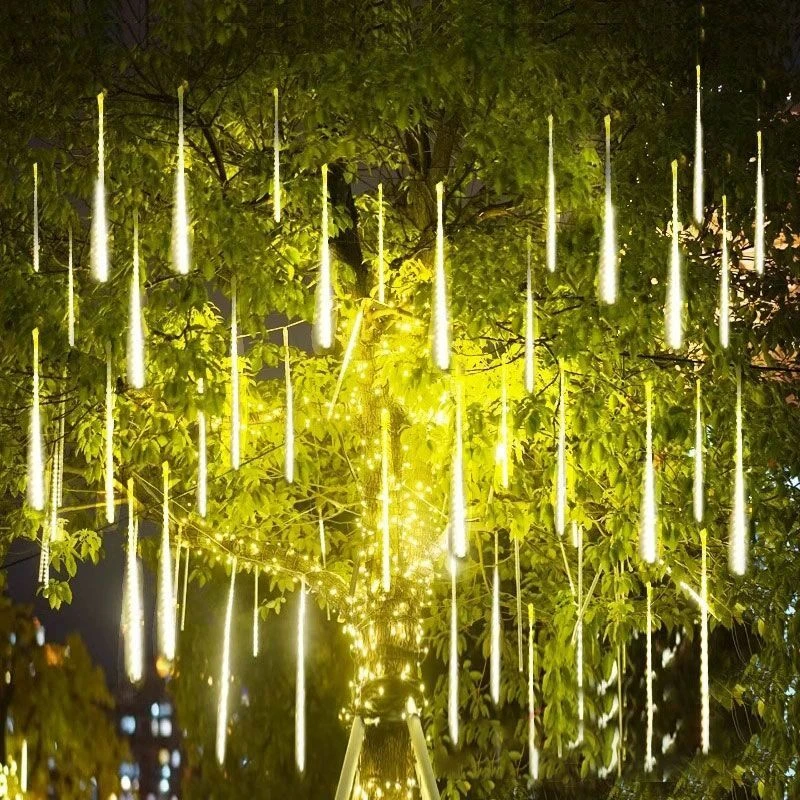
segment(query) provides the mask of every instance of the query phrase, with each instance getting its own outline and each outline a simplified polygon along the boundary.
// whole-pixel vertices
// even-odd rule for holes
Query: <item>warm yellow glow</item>
[[[33,168],[33,179],[34,183],[33,200],[33,242],[32,259],[34,272],[39,272],[40,263],[39,219],[38,200],[38,164],[34,161]]]
[[[197,510],[201,517],[205,518],[207,511],[207,436],[205,411],[198,405],[197,415],[198,429],[198,472],[197,495]],[[204,378],[199,378],[197,382],[198,403],[202,405],[204,390]]]
[[[748,534],[748,527],[745,490],[743,458],[742,412],[741,389],[741,371],[737,375],[736,402],[735,461],[735,468],[729,542],[729,564],[731,572],[737,575],[744,575],[747,566]]]
[[[703,419],[701,405],[701,389],[699,378],[696,382],[696,402],[694,465],[693,502],[694,517],[697,523],[702,523],[704,510],[704,442]]]
[[[533,289],[533,277],[531,259],[532,242],[529,234],[527,240],[526,302],[525,333],[525,388],[528,393],[533,393],[535,386],[535,338],[536,334],[535,323],[535,305]]]
[[[665,308],[665,337],[667,345],[674,350],[681,349],[683,337],[683,294],[679,242],[678,197],[677,160],[672,161],[672,180],[673,196],[670,267],[667,280]]]
[[[230,345],[231,393],[231,437],[230,448],[231,464],[233,469],[238,469],[240,465],[240,411],[239,378],[238,333],[237,312],[237,283],[234,275],[231,282],[231,341]]]
[[[274,110],[273,161],[273,218],[276,223],[281,222],[282,202],[282,198],[280,176],[280,137],[279,114],[279,96],[278,87],[273,88]]]
[[[180,85],[177,90],[178,102],[178,138],[172,228],[171,254],[173,269],[180,274],[187,274],[190,270],[189,217],[185,177],[184,134],[184,86]]]
[[[284,360],[286,406],[285,413],[285,468],[284,472],[286,481],[291,484],[294,480],[295,462],[295,440],[293,386],[292,382],[288,340],[288,328],[283,328]]]
[[[455,419],[453,449],[451,466],[449,530],[451,555],[457,558],[463,558],[467,557],[468,543],[466,516],[466,501],[464,481],[463,446],[463,388],[460,381],[456,389],[454,418]]]
[[[618,258],[616,242],[615,221],[615,214],[612,201],[611,180],[611,120],[610,115],[605,116],[605,195],[603,230],[601,249],[599,288],[599,294],[601,301],[607,304],[613,304],[617,297],[617,266]]]
[[[254,569],[254,599],[252,629],[252,649],[253,657],[257,658],[259,654],[259,577],[260,569],[257,565]]]
[[[334,342],[334,299],[329,242],[328,201],[328,164],[322,164],[321,229],[320,265],[315,294],[315,310],[312,333],[314,348],[322,351],[330,349]]]
[[[528,641],[528,739],[529,775],[534,780],[538,780],[539,766],[539,757],[536,739],[536,728],[535,723],[536,705],[534,685],[535,651],[534,605],[528,604],[528,613],[529,634]]]
[[[432,306],[433,320],[433,362],[440,369],[445,370],[449,368],[451,355],[450,350],[450,323],[448,303],[448,296],[445,265],[444,242],[443,182],[436,183],[437,221],[434,284],[434,290]]]
[[[358,342],[363,318],[363,304],[358,309],[353,323],[349,339],[345,349],[339,374],[334,392],[328,407],[327,420],[332,418],[334,409],[348,368],[350,364],[356,346]]]
[[[508,489],[510,476],[510,456],[508,420],[507,370],[505,359],[501,365],[501,398],[500,419],[498,429],[498,437],[496,449],[496,464],[499,469],[500,481],[502,489]]]
[[[106,380],[105,416],[105,501],[106,519],[108,524],[113,523],[115,518],[114,482],[114,458],[113,451],[114,429],[114,404],[115,398],[113,388],[112,363],[110,342],[106,346],[107,373]]]
[[[382,408],[380,417],[381,427],[381,528],[382,550],[382,588],[386,593],[391,589],[391,552],[390,529],[390,414],[388,409]]]
[[[707,575],[707,546],[705,529],[701,533],[701,573],[700,596],[701,628],[700,642],[701,654],[701,743],[702,753],[708,753],[710,748],[710,720],[709,697],[708,627],[708,598]]]
[[[493,573],[492,602],[490,639],[490,693],[492,701],[495,705],[499,704],[500,694],[501,662],[501,631],[500,608],[500,585],[498,559],[498,548],[497,537],[495,537],[495,547]]]
[[[20,789],[23,793],[28,791],[28,746],[27,739],[23,739],[21,748],[20,763]]]
[[[723,348],[727,348],[729,340],[730,306],[729,283],[730,268],[729,261],[729,252],[727,224],[727,197],[722,195],[722,230],[721,253],[720,289],[719,306],[719,333],[720,343]]]
[[[301,774],[305,770],[306,751],[305,662],[306,583],[304,577],[301,582],[298,611],[297,634],[297,662],[296,685],[295,726],[295,755],[296,767]]]
[[[548,169],[546,247],[546,261],[548,270],[552,273],[556,268],[556,193],[554,165],[553,115],[548,115]]]
[[[231,566],[231,578],[224,621],[220,676],[220,682],[217,715],[216,738],[216,757],[219,764],[224,764],[225,758],[228,721],[228,713],[230,682],[230,669],[231,629],[234,599],[237,564],[235,557]]]
[[[450,634],[448,700],[448,728],[453,745],[459,744],[459,673],[458,650],[458,633],[457,584],[457,562],[455,558],[450,558],[451,584]]]
[[[68,320],[68,343],[70,347],[75,347],[75,314],[74,291],[73,241],[72,228],[70,224],[68,231],[68,285],[67,298]]]
[[[138,222],[138,211],[134,210],[133,224],[134,228],[133,239],[133,266],[131,276],[129,296],[127,365],[127,379],[130,386],[141,390],[145,383],[144,332],[141,307]]]
[[[646,608],[646,689],[647,705],[646,709],[647,717],[646,752],[644,768],[645,772],[651,772],[655,762],[653,756],[652,746],[653,742],[654,705],[653,696],[653,676],[652,653],[652,588],[649,581],[646,586],[647,603]]]
[[[384,248],[384,213],[383,186],[381,182],[378,185],[378,301],[385,304],[385,271]]]
[[[655,478],[653,458],[652,435],[652,385],[647,381],[646,388],[646,449],[642,493],[640,521],[640,540],[639,545],[640,555],[643,560],[649,563],[655,562],[657,553],[657,513],[655,495]]]
[[[97,96],[98,114],[98,164],[94,192],[93,213],[91,227],[91,269],[94,279],[101,282],[107,281],[109,272],[108,255],[108,240],[106,213],[104,147],[104,92],[100,92]]]
[[[567,491],[566,460],[566,433],[565,410],[566,399],[565,378],[565,371],[563,365],[559,362],[560,377],[559,382],[559,400],[558,423],[556,494],[555,522],[557,534],[561,537],[564,533],[566,521],[566,499]]]
[[[762,133],[759,129],[757,133],[757,165],[754,242],[754,264],[757,274],[763,274],[765,254],[764,249],[764,229],[765,225],[764,210],[764,181],[762,163]]]
[[[176,641],[175,610],[174,600],[172,566],[169,532],[169,465],[165,461],[162,465],[163,488],[162,501],[162,526],[158,573],[157,626],[158,655],[170,663],[175,659]]]
[[[45,499],[44,457],[43,450],[39,387],[39,331],[37,327],[32,330],[33,354],[32,401],[30,416],[27,458],[27,495],[28,505],[33,509],[39,511],[44,509]]]
[[[135,514],[133,479],[129,479],[127,485],[128,521],[128,530],[126,560],[126,593],[124,609],[126,622],[125,651],[126,674],[131,683],[137,683],[143,678],[143,619],[141,591],[137,553],[138,541],[138,525]]]
[[[704,193],[703,182],[703,133],[701,113],[701,69],[699,63],[696,68],[696,115],[695,138],[694,178],[693,191],[693,214],[695,222],[702,224],[704,220],[704,210],[703,197]]]
[[[583,635],[583,531],[582,527],[573,522],[573,535],[578,551],[578,568],[577,583],[578,587],[577,604],[576,635],[576,657],[577,691],[578,724],[577,743],[582,743],[584,738],[584,718],[585,704],[583,676],[584,670]]]

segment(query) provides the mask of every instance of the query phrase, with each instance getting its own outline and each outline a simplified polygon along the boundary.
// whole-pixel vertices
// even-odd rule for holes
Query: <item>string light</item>
[[[176,650],[177,648],[177,633],[179,605],[179,593],[181,569],[181,554],[183,549],[182,542],[182,526],[179,524],[176,542],[174,560],[174,571],[172,583],[173,593],[172,601],[174,622],[176,633]]]
[[[694,516],[696,523],[701,523],[703,519],[704,509],[704,436],[701,403],[701,389],[699,378],[696,382],[696,406],[694,464],[693,503]]]
[[[529,773],[532,780],[538,780],[539,774],[539,755],[536,740],[535,718],[536,714],[536,702],[534,686],[535,646],[534,607],[529,603],[528,608],[529,635],[528,640],[528,739]]]
[[[701,114],[701,69],[699,63],[696,68],[696,114],[695,137],[694,179],[693,192],[693,214],[695,222],[699,225],[703,223],[704,219],[703,194],[703,132]]]
[[[177,273],[185,275],[190,271],[189,217],[185,178],[184,133],[184,85],[182,84],[177,88],[178,106],[178,135],[177,158],[172,227],[172,266]]]
[[[653,739],[654,706],[653,697],[653,676],[652,653],[652,587],[648,580],[646,587],[647,598],[646,615],[647,634],[646,645],[646,683],[647,705],[647,722],[645,772],[651,772],[655,762],[652,749]]]
[[[707,575],[707,551],[706,530],[701,530],[701,577],[700,596],[701,630],[700,644],[701,648],[701,744],[703,754],[708,753],[710,748],[710,720],[709,697],[709,672],[708,649],[708,598]]]
[[[578,726],[577,744],[583,743],[584,737],[584,695],[583,676],[584,668],[583,637],[583,528],[573,521],[573,537],[576,542],[578,553],[578,574],[577,578],[578,588],[577,616],[576,625],[576,662],[577,684]]]
[[[75,346],[75,314],[74,291],[73,243],[72,229],[71,224],[68,229],[68,286],[67,297],[68,319],[68,343],[71,348]]]
[[[378,187],[378,302],[382,304],[385,303],[385,270],[384,247],[384,212],[383,189],[383,184],[379,182]]]
[[[552,114],[548,116],[548,160],[547,213],[546,254],[548,272],[554,273],[556,268],[556,192],[554,166],[553,116]]]
[[[296,767],[300,773],[304,772],[306,755],[306,713],[305,704],[306,700],[305,693],[305,627],[306,605],[306,582],[303,576],[301,583],[298,611],[297,634],[297,663],[296,686],[295,725],[295,755]]]
[[[463,446],[463,387],[460,380],[456,390],[454,418],[455,416],[453,451],[451,463],[449,518],[450,547],[451,555],[457,558],[466,558],[468,549],[468,542],[466,516],[466,501],[464,481]]]
[[[273,154],[273,218],[276,223],[280,223],[281,219],[282,205],[282,198],[280,178],[280,140],[279,117],[279,96],[278,87],[273,88],[274,110]]]
[[[288,483],[294,482],[295,456],[294,406],[293,395],[293,389],[289,353],[288,328],[284,327],[283,332],[285,384],[286,404],[285,427],[285,478]]]
[[[335,389],[328,407],[326,420],[330,421],[348,368],[350,364],[356,346],[358,342],[363,319],[364,307],[360,305],[355,316],[343,357],[341,366]]]
[[[44,511],[45,495],[44,463],[39,388],[39,331],[37,327],[32,330],[33,354],[32,401],[30,416],[27,459],[27,496],[28,504],[33,510]]]
[[[98,163],[94,194],[94,201],[91,228],[91,248],[90,253],[92,274],[95,280],[102,282],[108,281],[109,266],[108,259],[108,238],[106,213],[104,139],[104,92],[100,92],[97,96],[98,116]]]
[[[498,432],[498,441],[496,451],[496,461],[499,468],[501,485],[504,490],[508,490],[510,475],[510,466],[508,414],[507,372],[505,359],[501,365],[501,399],[500,418]]]
[[[139,270],[139,252],[138,211],[134,210],[133,224],[134,228],[133,239],[133,265],[130,284],[128,328],[127,375],[128,382],[133,388],[140,389],[144,387],[145,379],[144,333],[142,315]]]
[[[257,565],[254,569],[254,597],[252,635],[252,650],[253,658],[257,658],[259,654],[259,626],[258,622],[259,606],[259,577],[260,569]]]
[[[605,124],[605,196],[603,230],[601,249],[599,292],[601,301],[607,304],[612,304],[616,302],[617,294],[617,252],[615,226],[615,213],[612,201],[611,180],[611,115],[606,115],[604,120]]]
[[[105,500],[106,520],[109,525],[113,523],[115,518],[113,441],[114,437],[114,397],[112,377],[112,367],[111,346],[109,341],[106,345],[106,389],[105,412]]]
[[[523,628],[524,622],[522,608],[522,592],[521,575],[520,548],[519,539],[513,535],[514,558],[515,584],[517,623],[518,670],[521,674],[524,669],[523,644]]]
[[[678,199],[677,160],[672,160],[672,182],[673,196],[670,267],[667,281],[665,311],[665,329],[667,345],[674,350],[681,349],[683,334],[682,328],[683,322],[683,295],[679,243]]]
[[[727,221],[727,197],[722,195],[722,230],[721,253],[720,289],[719,306],[719,332],[720,344],[723,348],[727,348],[729,341],[730,304],[729,289],[729,276],[730,272],[729,259]]]
[[[652,440],[652,386],[649,380],[646,384],[646,449],[642,493],[639,548],[641,558],[648,563],[652,563],[656,561],[657,539],[657,515],[655,495],[655,481]]]
[[[501,631],[500,608],[500,586],[498,557],[498,546],[497,535],[495,535],[492,600],[491,621],[490,664],[490,696],[495,705],[499,705],[500,693],[501,659]]]
[[[128,525],[128,544],[126,556],[126,597],[125,601],[126,619],[125,653],[126,671],[129,681],[135,684],[142,680],[143,674],[143,618],[137,554],[138,540],[138,525],[135,515],[135,505],[133,479],[129,478],[127,485]]]
[[[216,757],[219,764],[224,764],[225,758],[227,734],[230,681],[230,643],[237,563],[234,557],[231,567],[231,578],[224,621],[224,625],[220,674],[220,686],[217,715],[216,740]]]
[[[442,370],[447,370],[450,365],[450,324],[445,266],[444,241],[443,183],[439,181],[436,185],[437,219],[433,305],[433,360],[436,367]]]
[[[197,379],[198,407],[197,413],[198,433],[198,472],[197,495],[197,509],[200,516],[205,518],[207,511],[207,443],[206,416],[202,406],[204,391],[204,378]]]
[[[175,659],[176,641],[175,613],[171,554],[169,532],[169,467],[166,461],[162,463],[163,491],[161,543],[158,576],[158,593],[157,604],[158,610],[157,627],[159,656],[171,663]]]
[[[764,229],[765,225],[764,214],[764,181],[762,165],[762,133],[759,129],[757,133],[757,167],[755,221],[754,242],[754,264],[757,274],[764,274]]]
[[[737,371],[736,399],[735,468],[732,508],[729,541],[729,564],[731,572],[737,575],[742,575],[746,572],[748,547],[747,536],[747,529],[748,525],[746,505],[743,460],[742,414],[741,389],[741,371]]]
[[[184,578],[182,594],[180,631],[183,632],[185,627],[185,622],[187,602],[188,583],[189,573],[189,566],[190,550],[187,545],[184,563]]]
[[[312,330],[312,336],[314,349],[320,351],[328,350],[333,346],[334,336],[334,299],[329,242],[328,201],[328,164],[322,164],[322,194],[320,263],[318,279],[315,292],[315,311]]]
[[[318,528],[322,565],[324,570],[326,568],[327,550],[326,535],[324,522],[321,511],[318,520]]]
[[[33,167],[34,193],[33,191],[33,242],[32,259],[34,272],[39,272],[40,262],[39,220],[38,199],[38,163],[34,162]]]
[[[27,739],[23,739],[21,748],[20,763],[20,790],[24,793],[28,791],[28,746]]]
[[[558,425],[556,494],[555,520],[557,533],[561,538],[564,534],[566,519],[566,496],[567,492],[566,461],[566,434],[565,411],[566,397],[564,365],[559,361],[559,402]]]
[[[533,277],[531,259],[532,244],[530,233],[527,237],[527,261],[526,284],[526,307],[525,340],[525,387],[528,394],[533,393],[535,386],[535,338],[536,334],[535,323],[535,305],[533,289]]]
[[[459,741],[459,673],[458,650],[458,620],[457,597],[457,559],[450,557],[451,586],[450,629],[449,673],[448,694],[448,727],[451,739],[454,745],[458,745]]]
[[[390,529],[390,416],[388,408],[383,408],[380,415],[381,431],[381,525],[382,547],[382,587],[385,593],[391,589],[391,552]]]
[[[231,360],[231,434],[230,451],[232,468],[236,470],[240,465],[240,412],[239,379],[238,333],[237,314],[237,283],[235,275],[231,281],[231,342],[230,346]]]

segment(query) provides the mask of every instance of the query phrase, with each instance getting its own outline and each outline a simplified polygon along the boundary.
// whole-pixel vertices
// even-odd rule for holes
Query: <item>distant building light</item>
[[[159,717],[159,704],[154,702],[151,707],[151,716],[155,718]]]
[[[151,735],[156,738],[159,734],[159,724],[157,719],[151,719]]]
[[[169,765],[166,764],[161,767],[161,776],[168,779],[171,775],[171,771]]]
[[[131,715],[123,715],[120,721],[120,727],[123,733],[129,735],[133,735],[136,730],[136,718]]]
[[[169,792],[169,781],[163,778],[159,783],[159,790],[161,793],[165,793]]]
[[[161,737],[166,738],[172,736],[172,721],[168,718],[164,718],[159,721],[159,730]]]
[[[38,646],[43,646],[45,642],[45,630],[43,626],[40,626],[36,632],[36,642]]]
[[[172,707],[171,703],[167,702],[163,702],[159,704],[159,713],[161,717],[172,717]]]
[[[171,759],[171,763],[172,767],[176,769],[180,767],[181,761],[181,756],[180,751],[176,749],[172,751]]]
[[[168,748],[160,748],[158,756],[158,761],[160,765],[165,765],[169,763],[170,755]]]
[[[120,787],[123,792],[128,792],[131,788],[131,780],[127,775],[123,775],[120,780]]]

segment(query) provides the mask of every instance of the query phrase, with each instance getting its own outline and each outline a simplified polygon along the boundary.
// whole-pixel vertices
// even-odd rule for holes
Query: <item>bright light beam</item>
[[[496,462],[499,467],[501,487],[505,490],[509,488],[510,476],[510,455],[508,421],[508,400],[506,363],[504,359],[501,365],[501,404],[497,446],[496,451]]]
[[[490,663],[490,693],[492,701],[495,705],[499,705],[500,695],[501,659],[500,583],[498,557],[499,559],[497,535],[495,537],[495,542],[491,620]]]
[[[138,216],[138,211],[134,209],[133,228],[133,266],[131,276],[129,297],[128,334],[127,361],[127,377],[129,385],[140,390],[145,384],[145,373],[144,332],[142,316],[140,282]]]
[[[759,129],[757,133],[757,167],[754,242],[754,266],[757,274],[763,274],[765,257],[764,246],[764,229],[765,225],[764,214],[764,181],[762,163],[762,133]]]
[[[334,344],[334,297],[329,242],[328,199],[328,164],[322,164],[321,231],[320,262],[318,278],[315,291],[315,310],[312,331],[313,346],[316,351],[322,351],[329,350]]]
[[[113,523],[115,518],[114,477],[114,458],[113,451],[114,429],[114,405],[115,399],[113,386],[111,346],[109,341],[106,345],[106,383],[105,416],[105,501],[106,520],[108,524]]]
[[[648,581],[646,586],[647,596],[646,619],[647,630],[646,635],[646,679],[647,713],[646,754],[644,768],[645,772],[651,772],[655,762],[652,749],[653,739],[654,706],[653,695],[652,636],[652,587]]]
[[[38,163],[34,162],[33,167],[33,179],[34,183],[33,200],[33,239],[32,260],[34,272],[39,272],[40,262],[39,218],[38,201]]]
[[[228,721],[228,713],[230,682],[230,643],[237,563],[234,557],[231,567],[231,579],[224,621],[221,663],[220,672],[220,685],[217,714],[216,739],[216,757],[219,764],[224,764],[225,758]]]
[[[464,482],[463,443],[463,387],[459,381],[456,390],[454,418],[455,416],[453,449],[450,480],[450,505],[449,526],[451,555],[459,559],[467,557],[468,544],[466,514],[466,498]]]
[[[385,269],[384,246],[384,213],[383,186],[381,182],[378,185],[378,303],[385,304]]]
[[[709,697],[709,671],[708,648],[708,598],[707,575],[707,548],[706,533],[704,529],[701,533],[701,577],[700,596],[701,630],[700,644],[701,648],[701,745],[703,754],[708,753],[710,748],[710,720]]]
[[[727,197],[722,195],[722,230],[721,253],[720,290],[718,319],[720,344],[724,349],[729,346],[730,305],[729,278],[730,273],[727,222]]]
[[[548,170],[546,248],[546,260],[548,272],[554,273],[556,269],[556,191],[554,166],[553,117],[551,113],[548,117]]]
[[[747,553],[748,549],[747,532],[748,525],[746,504],[743,459],[742,412],[741,385],[741,370],[737,374],[736,401],[735,463],[735,470],[729,540],[729,563],[730,571],[736,575],[743,575],[747,567]]]
[[[68,273],[67,296],[68,322],[68,343],[71,348],[75,346],[75,313],[74,290],[73,242],[72,229],[71,224],[68,229]]]
[[[576,662],[577,684],[578,724],[577,744],[581,744],[584,739],[584,721],[585,703],[583,679],[584,665],[583,640],[583,539],[583,527],[573,522],[573,532],[578,551],[578,569],[577,582],[578,586],[576,632]]]
[[[21,748],[20,765],[20,790],[24,793],[28,791],[28,746],[27,739],[23,739]]]
[[[696,395],[695,402],[696,406],[695,427],[694,470],[693,493],[693,504],[694,518],[697,523],[702,523],[704,512],[704,441],[703,420],[701,404],[701,387],[699,377],[696,382]]]
[[[448,728],[453,745],[458,745],[459,741],[459,672],[458,649],[458,620],[457,597],[457,559],[450,557],[451,585],[450,632],[448,700]]]
[[[174,601],[172,566],[169,532],[169,467],[166,461],[162,464],[163,487],[162,516],[162,526],[159,565],[158,570],[158,592],[157,605],[158,609],[157,626],[158,652],[169,663],[174,662],[176,646],[176,619]]]
[[[679,242],[680,226],[678,216],[678,181],[677,174],[678,164],[677,160],[672,160],[672,183],[673,195],[670,266],[667,279],[665,309],[665,336],[667,345],[674,350],[682,348],[683,332],[683,294]]]
[[[534,605],[528,604],[528,613],[529,632],[528,641],[528,738],[529,774],[532,780],[538,780],[539,774],[539,757],[536,739],[535,717],[536,713],[536,702],[534,684],[535,648]]]
[[[237,283],[235,275],[231,281],[231,341],[230,346],[231,376],[230,380],[231,390],[231,431],[230,454],[232,468],[236,470],[240,467],[240,412],[239,379],[238,333],[237,312]]]
[[[614,304],[617,298],[617,254],[614,207],[612,202],[611,179],[611,115],[605,115],[605,194],[603,230],[601,249],[599,292],[601,301],[607,304]]]
[[[449,316],[447,283],[445,267],[444,240],[443,183],[439,181],[436,185],[437,219],[434,283],[434,289],[432,306],[433,316],[433,360],[436,367],[442,370],[447,370],[450,365],[450,320]]]
[[[252,650],[253,658],[257,658],[259,654],[259,626],[258,622],[259,608],[259,575],[260,569],[257,565],[254,569],[254,599],[252,629]]]
[[[44,511],[45,497],[44,461],[40,405],[39,350],[39,331],[37,327],[32,330],[33,354],[32,401],[30,416],[27,458],[27,496],[28,504],[33,510]]]
[[[197,495],[197,510],[201,517],[205,518],[207,511],[207,433],[205,412],[202,407],[204,388],[204,379],[200,377],[197,381],[198,404],[197,416],[198,430],[198,472]]]
[[[279,96],[278,87],[273,88],[274,110],[273,153],[273,218],[276,223],[280,223],[281,219],[282,205],[282,196],[280,178],[280,136],[279,113]]]
[[[141,592],[139,578],[139,568],[137,556],[138,538],[138,524],[136,520],[133,479],[129,478],[127,486],[128,520],[128,537],[126,557],[126,596],[125,600],[126,622],[125,653],[126,671],[129,681],[135,685],[143,678],[143,621]]]
[[[297,770],[302,774],[305,768],[306,752],[306,710],[305,705],[306,701],[305,686],[305,635],[306,613],[306,583],[304,577],[301,582],[298,610],[297,633],[297,661],[296,684],[295,717],[295,758]]]
[[[391,551],[390,528],[390,414],[388,408],[383,408],[380,415],[381,429],[381,507],[382,567],[382,587],[384,592],[389,592],[391,588]]]
[[[564,365],[559,361],[559,388],[558,436],[557,445],[556,507],[555,512],[555,521],[557,534],[562,537],[564,533],[566,520],[566,499],[567,491],[566,460],[566,432],[565,411],[566,397]]]
[[[108,280],[109,267],[108,258],[108,238],[106,212],[104,138],[104,92],[100,92],[97,96],[98,114],[98,144],[97,148],[98,158],[97,174],[95,183],[93,211],[91,226],[91,242],[90,255],[92,276],[99,282],[104,282]]]
[[[173,211],[171,246],[172,266],[177,273],[185,275],[190,271],[189,217],[185,177],[184,134],[184,84],[177,88],[178,104],[178,138]]]
[[[288,483],[293,483],[295,468],[295,438],[293,388],[289,355],[288,328],[284,327],[283,332],[284,358],[285,388],[285,400],[286,404],[285,415],[285,478]]]
[[[646,449],[643,482],[640,521],[640,535],[639,548],[641,558],[646,562],[651,563],[655,562],[657,553],[657,513],[655,495],[655,478],[653,458],[652,429],[652,386],[649,380],[646,384]]]
[[[695,137],[695,154],[693,175],[694,179],[693,188],[693,216],[696,223],[700,226],[704,220],[704,210],[703,197],[704,193],[703,178],[703,133],[701,111],[701,69],[699,63],[696,68],[696,114]]]
[[[527,235],[527,242],[526,300],[525,333],[525,370],[524,374],[526,391],[530,394],[534,393],[535,383],[535,339],[536,335],[535,314],[535,304],[533,286],[533,276],[531,260],[532,252],[531,236]]]

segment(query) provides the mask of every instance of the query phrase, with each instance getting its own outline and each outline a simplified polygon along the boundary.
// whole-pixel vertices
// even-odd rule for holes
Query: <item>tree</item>
[[[525,771],[526,684],[515,662],[527,602],[535,606],[542,778],[552,790],[644,796],[641,638],[646,622],[646,582],[653,584],[657,651],[672,644],[666,631],[691,636],[699,613],[682,586],[698,587],[701,530],[691,517],[694,382],[700,378],[708,443],[705,526],[710,570],[713,721],[711,756],[696,755],[698,736],[685,736],[675,757],[658,758],[657,777],[668,771],[671,796],[783,796],[796,769],[796,520],[796,396],[797,124],[790,93],[797,64],[797,12],[789,2],[729,3],[699,20],[695,3],[539,3],[535,8],[500,2],[250,4],[233,0],[193,5],[159,0],[146,15],[56,9],[34,28],[17,9],[3,9],[7,83],[30,89],[9,95],[3,199],[3,263],[10,303],[2,307],[6,374],[29,375],[31,327],[42,331],[44,395],[54,408],[66,397],[65,532],[101,527],[85,498],[102,487],[104,349],[110,339],[115,372],[117,497],[132,476],[142,517],[159,518],[161,461],[168,459],[174,478],[173,511],[199,559],[237,558],[238,569],[267,569],[271,591],[283,596],[304,576],[315,598],[352,632],[356,672],[353,709],[375,700],[379,664],[409,692],[420,670],[428,676],[425,714],[437,772],[448,795],[497,796],[519,784]],[[465,448],[470,554],[458,571],[462,744],[453,748],[445,733],[448,579],[444,554],[455,379],[431,368],[427,344],[436,221],[435,186],[445,185],[447,255],[455,360],[466,398]],[[295,481],[283,480],[284,392],[275,372],[284,359],[276,324],[311,319],[319,252],[321,166],[326,163],[339,319],[335,352],[311,358],[302,324],[289,329],[297,433]],[[575,575],[577,554],[554,531],[553,497],[559,377],[568,381],[569,519],[585,529],[585,579],[593,589],[584,618],[587,723],[583,743],[576,747],[575,606],[563,564]],[[742,371],[752,546],[750,576],[734,581],[724,568],[734,454],[734,399],[737,369]],[[29,382],[4,384],[2,487],[12,535],[36,536],[41,519],[21,507],[25,439],[20,416],[30,403]],[[96,92],[105,86],[112,280],[103,286],[89,282],[87,209],[95,173]],[[120,316],[127,303],[133,210],[139,211],[148,332],[148,386],[136,391],[125,382]],[[176,129],[176,86],[184,79],[194,268],[188,278],[171,273],[168,260]],[[677,353],[664,345],[663,315],[673,159],[677,159],[688,344]],[[614,202],[621,255],[619,301],[609,308],[597,302],[595,285],[602,225],[603,126],[605,114],[611,115]],[[647,567],[637,555],[647,380],[654,388],[654,443],[660,517],[660,561]],[[370,726],[360,776],[366,791],[413,775],[405,729]],[[243,464],[231,470],[227,299],[235,277],[240,329],[245,335]],[[395,581],[388,597],[379,589],[379,447],[381,408],[390,410]],[[625,667],[621,776],[595,784],[576,782],[611,763],[615,725],[596,725],[604,710],[593,692],[616,660]],[[696,54],[703,64],[706,192],[703,224],[689,224]],[[522,381],[526,237],[532,235],[538,325],[536,391],[526,394]],[[721,349],[716,333],[722,193],[727,194],[734,306],[730,348]],[[487,700],[491,569],[496,556],[500,573],[504,672],[498,709]],[[754,158],[758,125],[763,130],[768,259],[764,277],[751,270],[755,187]],[[558,216],[558,267],[551,275],[543,264],[549,114],[554,118]],[[209,514],[204,521],[194,511],[197,409],[211,418]],[[77,348],[68,349],[64,327],[66,228],[74,230],[80,303]],[[279,86],[284,202],[280,224],[272,221],[272,86]],[[512,472],[507,489],[494,480],[503,377],[507,384]],[[31,277],[31,160],[40,161],[43,268]],[[376,303],[377,182],[384,188],[389,304]],[[676,657],[678,703],[696,679],[698,653],[684,644]],[[354,358],[328,420],[346,342],[360,308],[364,316]],[[515,542],[520,547],[522,616],[515,595]],[[321,565],[318,519],[326,525],[328,557]],[[656,721],[669,734],[670,717],[661,701]],[[685,707],[678,716],[687,731],[698,713]],[[747,736],[730,734],[739,720],[747,722]],[[374,629],[374,651],[360,646]]]
[[[44,798],[53,790],[59,798],[85,798],[91,795],[93,785],[103,798],[115,790],[118,782],[117,771],[126,754],[126,748],[117,735],[113,715],[113,702],[101,670],[93,664],[82,640],[76,635],[70,635],[64,645],[45,642],[40,624],[31,614],[30,608],[12,605],[6,598],[0,607],[0,639],[3,643],[1,666],[6,678],[0,687],[0,709],[3,735],[0,740],[4,765],[12,756],[20,770],[23,741],[27,742],[28,790],[26,797]]]

